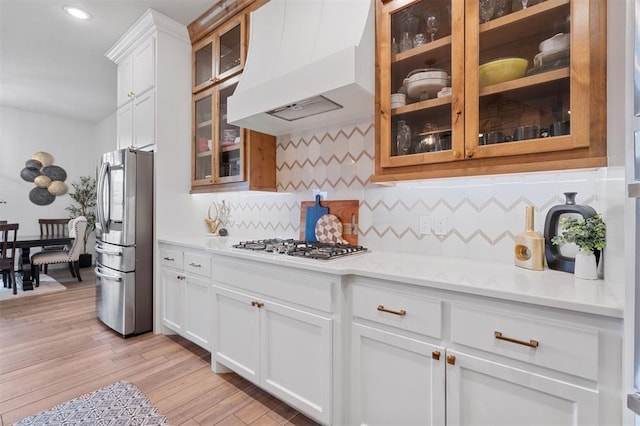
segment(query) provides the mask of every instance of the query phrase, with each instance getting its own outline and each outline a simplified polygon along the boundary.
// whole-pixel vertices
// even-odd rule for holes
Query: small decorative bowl
[[[528,60],[521,58],[502,58],[484,64],[479,67],[479,83],[480,87],[496,84],[520,78],[526,75],[525,74],[528,66]]]

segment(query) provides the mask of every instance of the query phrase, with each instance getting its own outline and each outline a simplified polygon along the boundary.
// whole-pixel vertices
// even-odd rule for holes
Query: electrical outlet
[[[434,219],[434,227],[433,225],[435,235],[442,236],[447,234],[449,230],[448,223],[448,218],[445,216],[435,216]]]
[[[419,217],[419,233],[422,235],[430,235],[431,233],[431,216],[425,215]]]
[[[312,189],[313,199],[315,199],[316,195],[320,194],[321,200],[327,200],[328,194],[327,196],[327,191],[321,191],[318,189]]]

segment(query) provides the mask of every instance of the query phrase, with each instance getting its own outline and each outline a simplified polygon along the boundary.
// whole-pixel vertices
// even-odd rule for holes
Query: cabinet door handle
[[[497,339],[509,342],[526,346],[536,349],[539,345],[539,341],[531,339],[529,342],[508,337],[503,336],[501,332],[497,331],[494,331],[494,337]]]
[[[466,157],[469,158],[473,158],[474,154],[475,154],[473,150],[469,149],[467,149],[466,152]]]
[[[432,354],[432,359],[436,360],[437,362],[440,359],[441,353],[440,351],[433,351]]]
[[[167,261],[174,261],[174,258],[166,257],[162,258]]]
[[[257,307],[258,308],[262,308],[264,305],[265,304],[257,301],[251,301],[251,306]]]
[[[451,365],[455,365],[456,357],[453,355],[448,355],[447,358],[447,363]]]
[[[404,316],[407,314],[406,310],[404,310],[396,311],[387,309],[382,305],[378,305],[377,310],[380,311],[396,315],[400,316]]]
[[[456,150],[454,150],[453,153],[454,158],[460,158],[462,154],[461,153],[460,151]]]
[[[185,278],[185,276],[177,275],[177,279],[182,280],[186,279]]]
[[[201,264],[197,264],[192,262],[193,263],[189,263],[190,266],[195,267],[199,267],[203,266]]]

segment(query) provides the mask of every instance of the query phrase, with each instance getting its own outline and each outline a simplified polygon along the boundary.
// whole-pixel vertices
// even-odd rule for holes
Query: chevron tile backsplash
[[[622,167],[553,172],[441,179],[402,183],[389,187],[370,183],[374,168],[374,126],[370,119],[355,124],[280,137],[277,143],[277,193],[232,193],[203,195],[200,209],[205,212],[211,199],[227,199],[232,207],[231,234],[250,238],[279,236],[297,238],[300,226],[300,201],[313,200],[312,190],[326,191],[330,200],[347,199],[360,199],[359,224],[359,242],[372,250],[379,249],[467,258],[512,261],[514,236],[524,230],[525,206],[534,205],[536,230],[542,233],[546,214],[552,206],[565,203],[564,192],[577,192],[577,203],[590,205],[603,214],[609,226],[608,234],[612,239],[619,233],[621,238],[607,248],[607,252],[622,253],[622,229],[617,229],[614,223],[622,223],[622,205],[624,198],[624,171]],[[429,223],[444,221],[446,231],[444,235],[434,235],[432,228],[426,236],[420,233],[421,217]]]

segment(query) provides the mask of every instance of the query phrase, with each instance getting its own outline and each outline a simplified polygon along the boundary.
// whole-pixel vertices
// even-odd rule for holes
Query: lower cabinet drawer
[[[599,336],[597,330],[515,314],[514,313],[456,304],[451,305],[451,338],[452,342],[461,344],[544,367],[594,380],[598,379]]]
[[[400,292],[354,284],[352,288],[353,302],[353,316],[364,319],[429,336],[440,338],[442,333],[442,302],[438,300]]]
[[[162,248],[161,247],[160,252],[161,261],[163,267],[170,267],[179,269],[183,269],[183,253],[180,251]]]
[[[184,271],[206,277],[211,277],[211,259],[209,256],[197,254],[196,253],[184,252]]]

